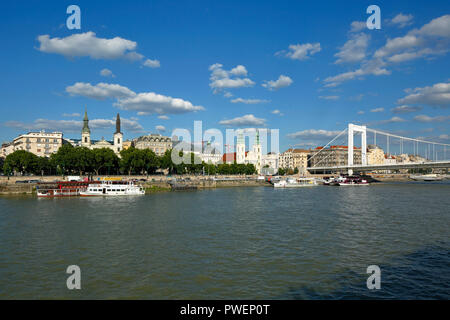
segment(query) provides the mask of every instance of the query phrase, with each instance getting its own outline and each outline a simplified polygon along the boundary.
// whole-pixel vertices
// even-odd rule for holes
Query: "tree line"
[[[162,170],[172,174],[234,174],[251,175],[256,173],[255,165],[251,164],[214,164],[202,162],[195,154],[191,153],[190,163],[174,164],[171,155],[172,150],[167,150],[163,155],[159,156],[149,149],[137,149],[133,147],[121,151],[119,158],[110,148],[91,149],[84,147],[74,147],[69,144],[65,144],[55,153],[48,157],[40,157],[30,152],[23,150],[18,150],[8,155],[0,164],[5,175],[19,174],[52,175],[68,175],[72,174],[83,175],[106,175],[125,174],[150,175]],[[179,156],[183,156],[181,150]]]

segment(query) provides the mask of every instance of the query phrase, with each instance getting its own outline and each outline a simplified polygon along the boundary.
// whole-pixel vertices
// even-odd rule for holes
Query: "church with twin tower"
[[[256,129],[256,134],[254,143],[251,150],[247,152],[245,150],[246,148],[244,135],[242,131],[238,133],[237,139],[236,150],[236,163],[241,164],[253,164],[255,167],[257,172],[260,173],[261,171],[262,156],[262,152],[259,133],[259,129]]]
[[[92,143],[90,134],[91,134],[89,126],[89,122],[86,109],[85,111],[83,122],[83,126],[81,134],[81,146],[86,147],[90,149],[94,149],[107,148],[112,149],[118,156],[123,149],[123,133],[121,133],[121,124],[119,112],[117,115],[116,120],[116,130],[113,136],[113,143],[107,141],[103,138],[99,141]]]

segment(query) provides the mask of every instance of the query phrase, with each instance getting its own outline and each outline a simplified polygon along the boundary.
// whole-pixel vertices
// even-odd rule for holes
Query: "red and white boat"
[[[80,196],[81,192],[86,190],[90,184],[97,184],[100,182],[86,181],[81,182],[67,181],[59,181],[52,183],[42,183],[37,186],[37,197],[69,197]]]
[[[369,182],[365,179],[360,178],[362,177],[347,176],[349,177],[340,177],[338,178],[332,183],[329,185],[340,186],[356,186],[369,185]]]

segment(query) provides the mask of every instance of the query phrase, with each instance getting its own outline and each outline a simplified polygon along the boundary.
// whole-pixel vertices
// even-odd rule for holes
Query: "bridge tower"
[[[353,141],[354,136],[354,132],[361,132],[361,157],[362,165],[367,165],[367,145],[366,126],[362,126],[356,125],[349,123],[348,128],[348,166],[352,166],[354,164],[353,162],[354,156],[353,158],[354,148],[354,139]],[[353,170],[349,169],[347,174],[352,175],[353,174]]]

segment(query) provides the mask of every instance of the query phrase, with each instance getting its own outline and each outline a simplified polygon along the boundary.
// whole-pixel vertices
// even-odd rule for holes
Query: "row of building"
[[[196,151],[192,144],[184,144],[175,137],[171,138],[157,134],[151,134],[124,141],[121,126],[120,114],[117,114],[115,130],[112,141],[108,141],[103,138],[96,141],[91,139],[91,134],[87,112],[85,111],[81,133],[81,139],[65,139],[62,132],[54,132],[48,133],[44,131],[32,132],[18,136],[11,142],[3,144],[0,151],[0,157],[4,157],[17,150],[26,150],[38,156],[49,156],[57,151],[64,144],[69,143],[75,146],[82,146],[90,149],[107,148],[112,149],[119,157],[121,151],[132,146],[138,149],[150,149],[158,155],[162,155],[168,150],[175,148],[195,153],[204,162],[213,164],[226,163],[253,164],[258,173],[269,174],[276,174],[280,168],[287,170],[297,170],[302,175],[306,175],[309,167],[330,167],[348,165],[348,146],[336,145],[325,147],[318,147],[314,149],[297,149],[291,148],[281,153],[270,152],[263,155],[258,129],[256,130],[255,141],[247,152],[243,133],[238,133],[235,153],[223,153],[209,144],[201,147],[200,151]],[[367,149],[367,165],[415,162],[427,161],[419,156],[404,154],[395,156],[386,154],[381,148],[375,145],[369,145]],[[354,147],[354,164],[361,164],[361,149]]]
[[[120,115],[117,113],[116,124],[116,130],[113,135],[113,140],[109,141],[104,139],[96,140],[91,139],[91,131],[89,127],[89,121],[86,110],[83,121],[83,127],[81,133],[81,139],[69,139],[64,137],[62,132],[47,132],[43,131],[31,132],[17,136],[13,141],[2,144],[0,151],[0,157],[4,158],[15,151],[20,150],[24,150],[41,157],[49,157],[51,154],[56,153],[63,144],[71,144],[76,147],[77,146],[85,147],[91,149],[107,148],[113,150],[118,156],[122,150],[133,146],[139,149],[151,149],[158,155],[164,154],[166,150],[172,149],[172,138],[162,136],[159,134],[152,134],[144,136],[131,140],[124,140],[121,130],[121,124]]]

